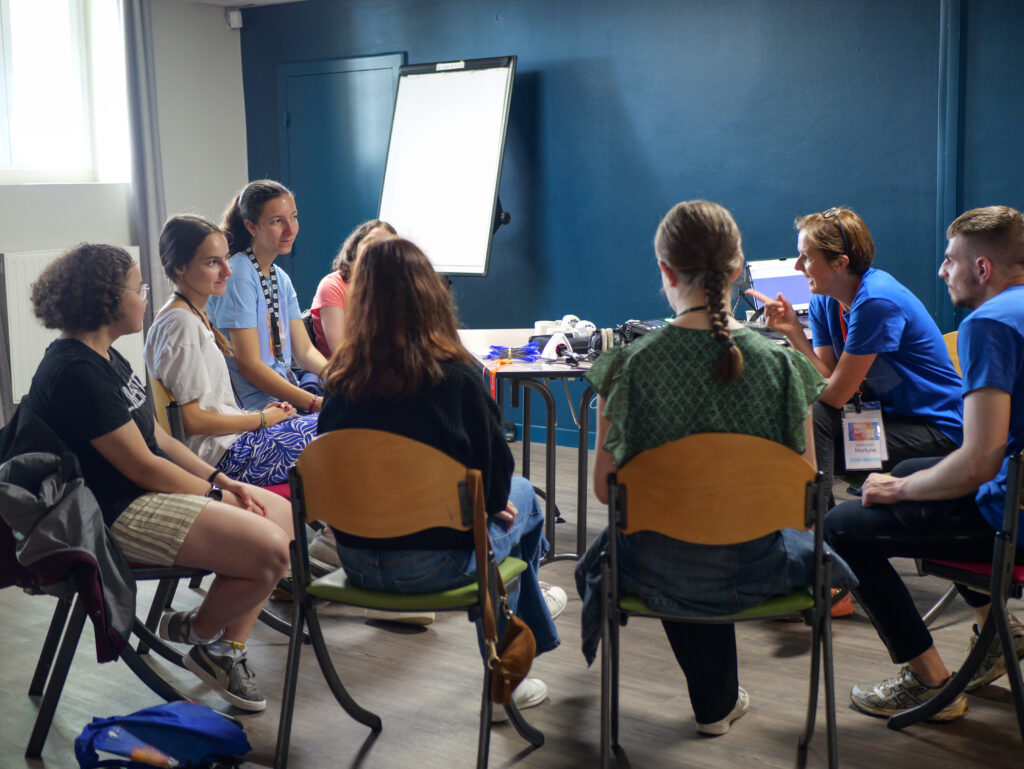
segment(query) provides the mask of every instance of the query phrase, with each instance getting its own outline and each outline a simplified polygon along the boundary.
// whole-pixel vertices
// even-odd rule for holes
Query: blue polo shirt
[[[939,329],[919,299],[908,289],[886,272],[872,268],[863,275],[849,312],[845,316],[847,332],[844,338],[837,299],[822,295],[811,295],[809,313],[814,347],[832,347],[838,360],[844,351],[857,355],[876,354],[876,358],[864,380],[872,396],[880,402],[883,412],[926,419],[947,437],[959,445],[962,441],[963,408],[961,394],[961,380],[954,367]]]
[[[995,388],[1011,394],[1010,422],[1005,455],[997,476],[980,487],[976,497],[977,504],[983,516],[995,528],[1001,527],[1005,500],[1008,461],[1010,455],[1024,448],[1024,286],[1012,286],[990,299],[972,312],[960,325],[958,337],[958,351],[963,373],[963,395],[984,388]],[[1024,545],[1024,528],[1018,534],[1018,544]]]
[[[227,280],[227,287],[224,296],[210,296],[205,309],[212,324],[226,335],[233,329],[256,328],[258,335],[261,360],[287,380],[291,377],[290,366],[292,358],[290,330],[290,320],[301,317],[301,310],[290,278],[285,271],[274,265],[278,286],[280,333],[284,363],[275,359],[270,328],[270,313],[258,272],[244,252],[238,252],[227,261],[233,273]],[[278,399],[257,388],[242,375],[233,356],[226,359],[233,385],[243,408],[255,411]]]

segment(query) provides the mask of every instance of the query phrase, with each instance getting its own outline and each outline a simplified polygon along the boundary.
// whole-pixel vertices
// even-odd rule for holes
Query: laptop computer
[[[811,294],[806,277],[795,269],[797,257],[749,261],[747,267],[751,287],[763,294],[774,299],[780,292],[792,304],[802,323],[806,324]],[[763,303],[751,297],[758,310]]]

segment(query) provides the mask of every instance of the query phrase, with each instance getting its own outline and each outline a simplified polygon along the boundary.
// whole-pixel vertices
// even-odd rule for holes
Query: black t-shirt
[[[49,346],[33,378],[28,396],[35,411],[78,457],[86,484],[97,498],[106,521],[109,526],[133,500],[147,492],[127,478],[93,448],[90,441],[107,434],[134,420],[150,450],[161,457],[166,455],[158,448],[154,434],[154,417],[148,402],[145,388],[135,375],[126,359],[111,347],[109,361],[79,340],[60,338]]]
[[[480,371],[464,363],[448,361],[441,363],[444,375],[441,382],[402,400],[376,400],[353,402],[341,396],[329,396],[324,403],[318,424],[318,433],[347,428],[375,429],[393,433],[430,445],[470,468],[479,469],[483,476],[486,511],[491,515],[503,511],[507,503],[514,463],[503,433],[499,408],[484,386]],[[352,546],[380,549],[451,549],[473,547],[472,535],[447,529],[434,529],[414,535],[383,540],[367,540],[339,534],[339,541]]]

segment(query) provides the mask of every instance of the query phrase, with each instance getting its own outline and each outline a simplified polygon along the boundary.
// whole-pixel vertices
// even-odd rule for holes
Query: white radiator
[[[34,315],[31,303],[31,286],[47,264],[62,254],[64,249],[45,250],[0,254],[0,276],[3,280],[4,289],[2,299],[10,365],[11,398],[16,405],[28,391],[32,377],[48,345],[59,335],[57,331],[46,329]],[[114,347],[125,356],[140,379],[145,383],[145,373],[143,353],[143,335],[139,333],[119,338]],[[138,246],[125,247],[137,263],[139,258]]]

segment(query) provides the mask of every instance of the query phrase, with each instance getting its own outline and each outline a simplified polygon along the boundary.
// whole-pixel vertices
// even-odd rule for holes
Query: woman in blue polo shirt
[[[940,331],[920,300],[890,274],[872,267],[874,243],[863,219],[849,208],[833,208],[825,212],[809,214],[797,219],[799,257],[795,268],[805,274],[812,294],[809,313],[812,339],[808,341],[792,307],[781,293],[775,299],[757,295],[766,304],[767,325],[783,333],[794,348],[805,354],[829,383],[814,407],[815,445],[818,466],[831,480],[835,467],[844,468],[841,414],[845,404],[859,394],[866,401],[880,401],[883,413],[888,459],[882,466],[886,471],[903,459],[947,455],[962,442],[962,411],[961,384]]]
[[[296,293],[286,272],[273,263],[279,255],[290,253],[299,228],[298,217],[294,197],[286,187],[272,180],[257,180],[246,185],[231,203],[224,215],[223,227],[230,235],[230,246],[234,253],[229,262],[231,273],[224,296],[212,296],[207,305],[207,313],[213,325],[229,338],[235,354],[227,362],[233,385],[243,408],[258,411],[276,402],[286,402],[303,412],[317,412],[322,402],[322,390],[315,386],[303,390],[292,370],[292,359],[306,371],[318,376],[326,365],[326,358],[312,345],[303,323]]]

